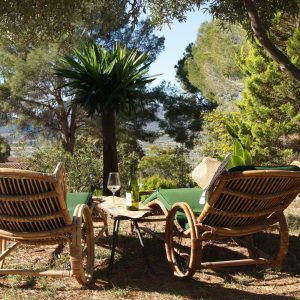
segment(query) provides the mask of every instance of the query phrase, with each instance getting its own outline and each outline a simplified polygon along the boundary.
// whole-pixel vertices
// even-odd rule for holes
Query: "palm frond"
[[[74,102],[84,107],[90,115],[101,112],[101,110],[112,108],[116,111],[123,111],[127,113],[133,112],[138,104],[135,97],[135,91],[153,81],[157,77],[148,75],[149,65],[150,67],[149,57],[147,53],[139,54],[137,50],[129,51],[118,43],[114,46],[112,51],[102,48],[95,44],[88,46],[83,46],[82,49],[74,49],[72,56],[68,55],[63,57],[63,63],[67,66],[64,68],[57,68],[54,73],[67,79],[63,86],[69,88],[72,94],[76,95]]]

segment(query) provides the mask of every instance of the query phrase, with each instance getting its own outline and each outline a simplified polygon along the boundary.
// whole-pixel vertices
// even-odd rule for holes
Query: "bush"
[[[22,158],[24,159],[22,160],[29,164],[28,169],[44,172],[53,172],[58,162],[60,161],[64,162],[66,168],[68,191],[88,191],[92,189],[101,189],[103,182],[103,165],[102,146],[98,139],[96,139],[89,137],[80,137],[76,143],[73,155],[63,150],[59,145],[51,143],[47,143],[41,147],[35,150],[31,157]],[[142,151],[133,145],[121,143],[118,148],[119,171],[121,179],[121,186],[123,191],[125,190],[128,182],[129,170],[132,161],[137,161],[142,155]]]
[[[73,155],[65,151],[57,144],[48,143],[40,148],[37,148],[34,152],[31,157],[27,157],[23,159],[29,166],[27,168],[41,172],[53,172],[58,162],[64,162],[66,170],[68,191],[72,192],[77,191],[89,191],[93,188],[100,188],[102,181],[102,171],[103,167],[102,158],[102,151],[99,140],[87,137],[80,137],[77,141]]]
[[[167,179],[162,178],[156,175],[149,177],[144,180],[143,183],[142,189],[145,190],[155,190],[160,188],[164,188],[169,189],[178,187],[177,186],[177,182],[173,180]]]
[[[144,178],[155,176],[175,183],[175,186],[180,187],[186,186],[191,184],[191,179],[189,174],[191,171],[191,167],[187,160],[188,152],[184,149],[180,147],[174,147],[176,148],[169,147],[161,148],[163,147],[154,146],[150,148],[149,153],[142,158],[139,164],[139,169],[142,173]]]
[[[9,145],[3,137],[0,137],[0,162],[3,163],[1,162],[6,162],[8,157],[10,156],[10,150],[11,150]]]

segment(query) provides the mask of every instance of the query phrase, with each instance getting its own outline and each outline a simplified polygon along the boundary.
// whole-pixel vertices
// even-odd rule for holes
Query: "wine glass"
[[[107,188],[112,192],[113,196],[113,203],[114,201],[115,193],[119,190],[121,186],[120,181],[119,173],[117,172],[110,172],[109,175],[107,184]]]
[[[139,190],[141,190],[143,185],[143,173],[140,171],[138,171],[138,184]]]

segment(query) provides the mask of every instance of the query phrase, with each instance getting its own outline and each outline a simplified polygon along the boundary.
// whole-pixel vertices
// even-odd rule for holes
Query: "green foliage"
[[[18,115],[17,124],[21,130],[29,125],[39,129],[39,133],[47,137],[54,137],[59,140],[67,151],[72,152],[75,140],[75,132],[78,127],[82,126],[82,118],[83,112],[71,105],[69,99],[65,98],[64,90],[56,90],[60,83],[60,79],[53,76],[52,68],[56,61],[58,55],[61,48],[59,44],[52,44],[44,45],[29,50],[23,45],[16,44],[12,52],[11,46],[2,44],[0,48],[0,66],[5,82],[0,88],[0,93],[5,111],[9,114]],[[24,56],[24,52],[29,52],[25,55]]]
[[[226,128],[228,132],[232,137],[234,139],[233,152],[227,167],[228,169],[232,168],[236,166],[247,165],[252,165],[251,144],[252,146],[251,140],[249,135],[243,136],[242,135],[243,143],[239,136],[239,130],[238,126],[235,126],[234,122],[231,122],[234,118],[239,125],[241,123],[237,120],[236,116],[232,116],[226,120]]]
[[[10,146],[3,137],[0,136],[0,162],[6,162],[7,159],[10,155]]]
[[[53,172],[58,162],[60,161],[64,162],[66,170],[67,178],[68,191],[88,191],[92,189],[98,190],[102,188],[103,180],[103,176],[102,171],[103,167],[102,156],[102,146],[99,140],[92,137],[80,136],[75,146],[74,154],[71,154],[65,151],[60,147],[53,143],[47,143],[40,147],[35,149],[33,153],[30,157],[26,156],[21,159],[30,165],[27,167],[32,170],[43,172]],[[128,177],[132,161],[138,161],[143,155],[143,150],[136,145],[125,143],[121,143],[118,147],[118,153],[119,169],[122,189],[126,187],[128,182]],[[18,155],[22,155],[23,150]]]
[[[192,11],[196,8],[203,8],[209,12],[214,18],[222,21],[222,26],[226,27],[229,23],[234,24],[241,24],[247,31],[249,35],[253,35],[248,14],[245,8],[245,2],[242,0],[224,0],[220,1],[200,0],[173,0],[171,5],[169,1],[164,0],[142,1],[136,1],[136,5],[141,7],[145,6],[150,9],[153,20],[158,24],[171,23],[174,18],[181,22],[185,20],[187,12]],[[300,4],[299,0],[279,0],[275,1],[271,0],[267,0],[263,1],[255,1],[255,5],[261,22],[265,29],[272,32],[272,22],[274,17],[279,14],[284,14],[291,17],[298,17],[300,10]]]
[[[182,82],[182,87],[193,93],[199,92],[207,99],[221,103],[237,98],[243,89],[243,75],[240,68],[237,63],[237,55],[240,51],[241,47],[247,48],[246,37],[245,33],[239,25],[231,25],[227,31],[222,30],[219,25],[218,21],[210,21],[202,24],[199,30],[196,43],[192,46],[188,47],[184,56],[178,63],[176,72],[178,79]]]
[[[295,65],[300,66],[300,58],[299,54],[300,44],[300,28],[296,28],[298,29],[295,29],[293,34],[289,40],[287,44],[287,53],[291,59],[291,60]]]
[[[241,100],[237,102],[239,111],[238,113],[231,113],[223,119],[210,120],[204,127],[204,135],[208,139],[202,147],[204,155],[215,156],[223,156],[225,151],[219,150],[215,150],[221,148],[230,150],[232,142],[228,138],[229,134],[240,143],[243,147],[251,145],[251,152],[245,155],[249,160],[251,155],[254,164],[282,164],[287,163],[296,158],[300,149],[299,144],[299,96],[299,84],[295,81],[291,80],[285,73],[281,72],[279,65],[269,58],[264,49],[253,42],[250,46],[248,53],[242,52],[238,62],[241,69],[246,77],[246,81]],[[297,61],[297,43],[295,39],[298,30],[296,25],[290,20],[286,20],[284,28],[277,28],[280,30],[281,44],[282,50],[286,46],[293,55],[293,59]],[[291,27],[294,27],[295,34],[291,34]],[[224,129],[228,131],[227,136],[224,132]],[[277,23],[273,27],[279,26]],[[276,27],[271,30],[275,31]]]
[[[163,178],[157,175],[153,175],[153,176],[146,178],[143,181],[142,189],[145,190],[156,190],[162,188],[167,189],[176,188],[178,185],[176,181],[177,180],[167,179]]]
[[[298,82],[290,79],[286,74],[282,72],[277,64],[269,58],[261,47],[253,44],[248,55],[241,56],[240,66],[247,75],[246,86],[243,92],[243,99],[238,103],[238,107],[243,117],[239,119],[234,119],[233,123],[237,131],[237,138],[243,143],[247,135],[251,136],[253,160],[258,164],[279,164],[286,163],[295,158],[300,149],[299,144],[300,117],[299,108],[300,86]],[[297,60],[296,51],[295,51],[297,44],[294,40],[295,34],[297,37],[297,27],[294,35],[290,35],[290,32],[286,32],[282,37],[282,44],[293,45],[294,49],[294,59]],[[287,27],[291,25],[288,20]]]
[[[222,25],[225,26],[229,22],[233,24],[238,23],[242,25],[247,31],[248,35],[254,36],[250,23],[248,13],[245,8],[244,0],[223,0],[221,1],[213,1],[210,5],[209,10],[212,15],[223,22]],[[258,12],[260,22],[271,35],[273,31],[272,27],[274,18],[279,14],[284,14],[290,18],[294,17],[298,17],[300,10],[300,4],[299,0],[279,0],[275,1],[271,0],[267,0],[263,1],[255,1],[255,6]]]
[[[186,18],[186,12],[195,10],[195,4],[198,8],[203,7],[217,19],[222,20],[224,27],[229,22],[232,24],[241,24],[248,32],[248,34],[263,36],[265,28],[272,36],[272,21],[279,14],[284,14],[291,17],[299,17],[300,5],[299,0],[281,0],[251,1],[254,7],[254,15],[258,14],[259,20],[253,26],[256,30],[253,32],[249,16],[249,12],[246,8],[247,1],[239,0],[226,0],[220,1],[198,0],[179,0],[167,1],[156,0],[150,1],[146,0],[128,1],[117,0],[105,1],[101,0],[93,1],[82,1],[76,0],[71,3],[67,0],[59,1],[47,1],[29,0],[20,2],[12,1],[2,1],[0,13],[0,31],[1,35],[7,35],[9,40],[22,39],[28,41],[32,45],[40,41],[49,40],[58,40],[62,35],[66,38],[72,37],[75,32],[87,32],[92,39],[94,34],[100,31],[103,33],[109,34],[111,27],[126,22],[137,22],[139,15],[149,9],[154,23],[158,24],[169,23],[175,18],[183,22]],[[265,44],[265,47],[269,52],[272,47],[272,42]],[[291,65],[285,64],[289,70]],[[259,23],[263,24],[260,29]]]
[[[71,92],[75,97],[72,102],[79,105],[91,116],[101,116],[101,123],[103,146],[103,178],[104,182],[103,195],[109,194],[106,184],[109,172],[118,172],[118,167],[116,133],[116,115],[125,114],[130,114],[136,111],[136,107],[143,107],[144,103],[139,99],[140,91],[148,83],[155,79],[147,75],[150,62],[147,53],[140,53],[136,50],[129,51],[117,43],[112,50],[106,49],[94,43],[90,46],[84,46],[81,50],[75,48],[73,56],[64,56],[63,60],[66,65],[65,68],[56,69],[56,75],[66,78],[68,80],[63,86],[69,88]]]
[[[25,43],[17,39],[14,43],[14,47],[10,46],[13,41],[5,39],[5,35],[0,36],[0,56],[0,70],[5,82],[0,91],[2,101],[0,110],[5,113],[7,118],[10,114],[18,114],[18,125],[21,129],[30,124],[39,129],[39,134],[47,138],[55,138],[61,142],[64,148],[72,153],[77,134],[82,134],[81,128],[95,126],[87,123],[86,114],[82,109],[71,104],[72,97],[67,97],[67,89],[60,89],[63,79],[53,75],[53,67],[59,66],[60,55],[79,44],[78,39],[87,40],[93,39],[111,50],[113,41],[117,40],[122,42],[129,49],[136,49],[149,53],[149,61],[153,61],[163,48],[164,38],[155,36],[153,27],[148,20],[138,22],[134,30],[131,23],[122,22],[117,26],[108,26],[104,31],[100,29],[104,21],[99,19],[91,32],[87,28],[73,34],[72,38],[63,37],[52,42],[44,42],[33,47],[31,42],[30,47]],[[142,102],[147,104],[141,109],[136,108],[137,114],[135,118],[130,118],[127,114],[123,114],[118,121],[121,134],[142,140],[154,140],[157,132],[145,131],[145,122],[154,121],[158,105],[153,99],[157,100],[154,93],[141,90],[137,98]],[[103,34],[105,30],[110,30],[109,34]],[[98,10],[95,15],[102,14]],[[6,116],[1,116],[1,121]]]
[[[177,62],[177,65],[175,65],[176,73],[176,77],[178,80],[182,89],[187,92],[191,94],[197,95],[198,94],[202,92],[188,80],[188,69],[186,65],[186,61],[189,59],[192,59],[193,55],[192,56],[193,47],[195,47],[194,43],[190,43],[186,48],[182,58]]]
[[[130,113],[135,110],[138,101],[136,92],[138,88],[154,80],[154,78],[147,75],[149,65],[148,56],[146,53],[139,54],[136,50],[130,51],[118,44],[111,51],[94,44],[90,46],[83,46],[81,50],[75,48],[72,56],[67,55],[62,59],[67,68],[56,68],[56,75],[69,79],[64,85],[64,87],[69,87],[76,96],[73,102],[80,105],[87,111],[89,115],[99,114],[103,111],[112,109],[117,112],[123,112]]]
[[[140,20],[135,24],[134,29],[131,21],[125,24],[107,34],[101,36],[101,45],[106,46],[111,50],[115,45],[116,41],[119,41],[122,45],[126,45],[127,49],[137,49],[141,52],[146,52],[149,57],[149,61],[153,61],[156,59],[160,52],[164,50],[164,44],[165,38],[162,36],[158,37],[155,33],[155,28],[153,24],[149,18]]]
[[[11,41],[22,41],[35,46],[46,41],[56,41],[63,38],[65,41],[70,42],[78,32],[82,32],[87,31],[94,34],[100,31],[104,34],[109,32],[113,29],[128,21],[131,10],[122,0],[109,1],[98,0],[94,1],[86,0],[76,0],[72,1],[66,0],[57,1],[47,0],[28,0],[19,2],[13,1],[2,1],[0,12],[0,33]]]
[[[187,151],[182,148],[178,147],[174,148],[169,147],[163,148],[156,146],[154,146],[149,149],[149,151],[140,161],[139,165],[139,169],[142,173],[144,178],[155,176],[157,176],[166,180],[170,180],[176,183],[176,185],[182,187],[187,185],[191,183],[191,180],[189,174],[191,170],[191,166],[187,161]]]
[[[6,48],[3,44],[0,52],[1,64],[3,71],[3,75],[9,84],[9,86],[13,95],[23,96],[27,93],[32,93],[37,90],[36,84],[43,78],[45,84],[50,89],[50,83],[53,76],[51,69],[53,63],[59,54],[59,44],[50,44],[41,46],[33,49],[26,55],[26,60],[22,57],[21,53],[26,51],[26,48],[22,45],[17,46],[14,52],[8,51],[9,45]],[[42,97],[41,87],[39,94],[35,94],[35,98]]]
[[[273,23],[279,15],[284,15],[286,18],[293,19],[296,25],[300,12],[300,0],[279,0],[275,1],[271,0],[262,1],[226,0],[219,1],[201,0],[188,0],[184,1],[174,0],[170,6],[169,1],[150,1],[142,0],[138,2],[145,3],[151,10],[154,20],[160,24],[168,22],[175,18],[181,21],[185,19],[187,11],[193,10],[195,5],[203,7],[212,14],[214,18],[221,21],[221,25],[228,28],[228,24],[241,24],[246,31],[248,35],[253,41],[255,36],[261,42],[262,46],[274,60],[278,62],[282,68],[290,77],[297,81],[300,81],[300,70],[289,58],[282,50],[282,45],[275,40],[281,37],[281,34],[273,30]],[[284,29],[284,23],[280,26]]]
[[[232,151],[232,145],[233,141],[231,136],[228,132],[226,126],[228,119],[228,115],[236,115],[241,116],[237,112],[230,113],[219,110],[221,109],[217,109],[204,116],[204,123],[203,132],[199,141],[197,149],[199,153],[199,157],[203,157],[208,156],[221,159],[229,152]]]
[[[82,137],[78,139],[75,147],[74,156],[64,150],[56,144],[49,143],[35,150],[31,157],[24,157],[23,160],[29,164],[28,169],[44,172],[53,172],[58,162],[60,161],[64,162],[66,170],[68,191],[89,191],[93,188],[99,188],[102,182],[102,150],[98,140],[87,137]]]
[[[178,143],[184,144],[184,146],[190,149],[194,147],[195,141],[198,137],[199,133],[202,128],[204,114],[216,107],[216,104],[206,100],[202,97],[198,97],[193,95],[189,95],[181,93],[174,87],[162,85],[162,88],[165,96],[163,100],[164,118],[159,123],[160,127],[171,137]]]
[[[232,157],[231,155],[230,160],[227,166],[228,169],[232,168],[236,166],[248,165],[252,165],[252,157],[250,151],[250,145],[251,145],[249,136],[246,137],[247,141],[246,145],[242,145],[238,140],[235,140],[233,150]]]

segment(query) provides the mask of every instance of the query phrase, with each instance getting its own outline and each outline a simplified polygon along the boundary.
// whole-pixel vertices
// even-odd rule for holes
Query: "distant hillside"
[[[19,134],[17,125],[13,125],[11,126],[6,126],[0,127],[0,136],[4,137],[11,146],[11,155],[15,155],[17,150],[17,145],[21,142],[27,142],[26,152],[31,153],[33,150],[33,146],[36,139],[28,138],[28,135],[31,133],[32,127],[28,127],[22,134]],[[147,151],[151,146],[156,145],[161,147],[165,147],[170,146],[170,147],[181,146],[177,143],[171,138],[168,135],[164,134],[152,143],[146,142],[140,142],[141,146],[147,154]],[[159,131],[160,129],[157,122],[152,122],[147,125],[149,130]],[[196,164],[198,160],[196,151],[191,151],[190,158],[192,165]],[[163,113],[161,110],[158,117],[163,118]]]

